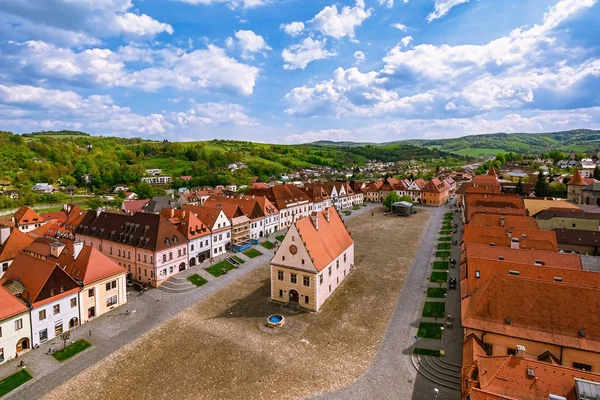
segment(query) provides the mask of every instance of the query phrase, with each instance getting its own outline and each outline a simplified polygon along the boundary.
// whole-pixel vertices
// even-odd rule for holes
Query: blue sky
[[[340,0],[0,0],[0,129],[22,132],[41,130],[78,129],[94,134],[186,141],[218,138],[280,143],[294,143],[321,140],[386,141],[417,138],[439,138],[495,132],[537,132],[600,127],[600,2],[596,0]]]

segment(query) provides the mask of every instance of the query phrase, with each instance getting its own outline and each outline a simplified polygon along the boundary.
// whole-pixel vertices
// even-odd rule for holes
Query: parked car
[[[148,290],[148,286],[146,283],[138,282],[134,282],[132,286],[133,286],[134,289],[140,291],[140,292],[144,292]]]
[[[456,289],[457,281],[456,283],[456,278],[450,278],[448,282],[448,288],[451,289]]]

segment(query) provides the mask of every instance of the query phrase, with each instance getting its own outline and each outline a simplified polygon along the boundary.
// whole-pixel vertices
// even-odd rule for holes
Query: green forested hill
[[[337,147],[313,145],[276,145],[237,141],[214,140],[210,141],[177,143],[173,142],[90,136],[82,132],[61,131],[57,132],[40,132],[24,135],[19,135],[0,131],[0,180],[10,180],[16,188],[26,188],[38,182],[56,183],[60,181],[64,185],[84,186],[84,175],[89,174],[92,180],[87,186],[93,190],[109,188],[116,184],[133,184],[138,183],[146,168],[161,168],[165,173],[173,176],[190,175],[194,177],[191,185],[245,184],[255,175],[264,180],[302,167],[327,166],[342,168],[363,164],[369,159],[391,161],[415,159],[423,161],[447,156],[440,150],[405,144],[393,144],[386,146],[373,146]],[[231,173],[227,167],[234,162],[244,162],[248,167]]]

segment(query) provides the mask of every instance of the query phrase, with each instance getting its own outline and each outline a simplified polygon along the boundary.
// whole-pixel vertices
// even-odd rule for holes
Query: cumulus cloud
[[[266,51],[272,50],[270,46],[266,42],[262,36],[256,34],[250,30],[240,30],[235,32],[235,37],[237,38],[239,47],[240,47],[243,58],[252,58],[255,53],[260,53],[266,56]]]
[[[403,38],[402,38],[400,42],[404,47],[408,47],[408,46],[413,39],[412,36],[407,36]]]
[[[406,32],[408,28],[407,26],[401,23],[393,23],[391,26],[395,28],[404,32]]]
[[[320,31],[323,35],[332,37],[336,39],[340,39],[347,36],[351,39],[355,39],[355,29],[359,26],[368,18],[372,15],[372,8],[365,9],[365,5],[364,0],[357,0],[355,7],[344,6],[340,12],[336,5],[331,6],[327,6],[314,17],[309,23],[316,30]]]
[[[232,9],[242,8],[243,9],[248,9],[260,7],[270,3],[270,0],[175,0],[177,1],[193,5],[204,5],[223,4]]]
[[[302,22],[292,22],[288,24],[281,24],[280,27],[285,33],[293,37],[294,37],[300,34],[304,31],[305,27],[304,23]]]
[[[429,14],[427,18],[428,22],[432,22],[434,20],[442,17],[449,13],[452,8],[458,5],[469,2],[469,0],[436,0],[434,6],[434,10]]]
[[[34,74],[46,78],[60,78],[85,84],[91,82],[106,87],[126,87],[149,91],[155,91],[168,87],[183,91],[198,90],[233,92],[245,95],[251,95],[259,73],[258,68],[241,63],[227,55],[223,49],[209,44],[206,49],[188,51],[176,48],[169,48],[157,50],[145,47],[128,46],[121,48],[116,52],[106,49],[89,49],[79,52],[38,41],[29,41],[22,44],[11,43],[3,56],[5,62],[29,70]],[[127,67],[127,62],[142,61],[151,63],[149,67],[135,70]]]
[[[143,38],[151,38],[161,33],[173,34],[173,28],[168,24],[160,22],[145,14],[132,13],[133,5],[132,0],[108,0],[88,1],[54,0],[41,1],[35,0],[12,1],[0,2],[0,22],[8,21],[11,26],[17,26],[17,32],[32,33],[39,38],[50,40],[55,39],[61,43],[80,44],[98,43],[98,37],[106,37],[123,35],[128,37]],[[36,31],[44,32],[47,36],[35,35]],[[1,18],[2,14],[10,18]],[[66,36],[73,36],[70,40]]]
[[[313,61],[324,59],[335,56],[336,52],[331,52],[325,49],[326,39],[318,40],[313,39],[310,37],[306,37],[301,44],[292,45],[288,48],[284,49],[282,53],[282,57],[284,61],[284,69],[294,70],[297,69],[305,69],[308,64]]]
[[[228,103],[203,103],[199,104],[195,104],[189,110],[182,112],[172,113],[171,118],[176,122],[177,126],[184,128],[196,128],[204,126],[211,126],[234,125],[248,127],[257,126],[258,122],[247,115],[247,110],[240,105]]]

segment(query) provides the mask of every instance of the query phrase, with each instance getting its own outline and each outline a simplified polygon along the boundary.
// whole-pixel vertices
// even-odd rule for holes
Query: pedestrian
[[[89,335],[90,339],[92,335],[92,331],[90,330],[89,330]]]

